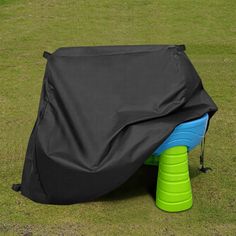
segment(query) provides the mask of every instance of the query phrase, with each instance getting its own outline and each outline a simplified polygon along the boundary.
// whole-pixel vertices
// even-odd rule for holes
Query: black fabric
[[[128,179],[144,162],[149,156],[167,137],[177,125],[185,121],[196,119],[208,112],[211,118],[217,109],[215,104],[203,88],[200,78],[184,51],[185,46],[165,45],[151,45],[147,46],[111,46],[60,48],[51,54],[46,54],[47,62],[39,108],[38,116],[29,141],[23,173],[21,189],[22,194],[35,201],[43,203],[60,204],[68,204],[92,200],[116,188]]]

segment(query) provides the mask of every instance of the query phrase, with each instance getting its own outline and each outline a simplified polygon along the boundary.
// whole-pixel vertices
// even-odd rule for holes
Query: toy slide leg
[[[167,149],[163,152],[160,157],[159,162],[159,167],[157,184],[156,201],[156,206],[165,211],[172,212],[176,212],[186,210],[192,207],[192,194],[188,168],[188,162],[187,147],[183,146],[178,146]]]

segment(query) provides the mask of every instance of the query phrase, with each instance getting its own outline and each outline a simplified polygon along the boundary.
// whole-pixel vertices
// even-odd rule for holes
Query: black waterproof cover
[[[126,181],[144,162],[149,156],[168,136],[177,125],[183,122],[201,117],[204,113],[209,113],[210,119],[217,109],[215,104],[203,88],[200,78],[184,51],[184,46],[166,45],[146,45],[142,46],[108,46],[61,48],[50,54],[45,54],[47,62],[39,108],[38,116],[29,141],[22,178],[21,191],[23,195],[37,202],[57,204],[67,204],[92,200],[114,189]]]

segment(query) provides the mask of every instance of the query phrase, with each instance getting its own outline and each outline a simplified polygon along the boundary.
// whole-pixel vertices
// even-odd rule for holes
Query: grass
[[[236,19],[235,14],[236,2],[232,0],[167,1],[143,0],[122,1],[112,0],[80,0],[52,1],[20,0],[0,0],[0,233],[8,235],[16,234],[37,235],[235,235],[236,229],[236,177],[235,173],[236,155],[236,78]],[[215,170],[207,174],[199,174],[197,170],[198,164],[199,148],[190,154],[190,167],[194,204],[191,210],[176,214],[165,213],[156,208],[152,197],[146,189],[146,169],[142,169],[124,185],[112,193],[95,202],[64,206],[49,206],[34,203],[11,190],[11,184],[20,181],[25,152],[30,132],[35,121],[45,63],[41,53],[45,50],[52,51],[61,46],[128,44],[182,44],[186,44],[188,54],[203,80],[204,86],[219,107],[219,111],[212,120],[207,137],[206,152],[207,164]]]

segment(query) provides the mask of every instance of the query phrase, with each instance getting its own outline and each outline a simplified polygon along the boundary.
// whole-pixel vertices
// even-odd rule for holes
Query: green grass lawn
[[[0,0],[0,230],[1,234],[66,235],[192,235],[235,235],[236,229],[236,95],[236,0],[193,1],[161,0],[67,0],[63,1],[55,0]],[[166,213],[156,208],[153,198],[146,189],[146,182],[147,169],[142,169],[123,186],[110,194],[94,202],[64,206],[43,205],[37,204],[12,191],[11,185],[20,181],[26,147],[31,130],[35,121],[45,64],[42,54],[43,50],[52,51],[63,46],[128,44],[183,44],[187,45],[187,52],[203,80],[205,88],[217,103],[219,110],[212,120],[206,142],[206,152],[207,164],[215,170],[207,174],[200,174],[197,169],[199,162],[199,147],[190,154],[190,170],[194,201],[193,209],[179,213]]]

